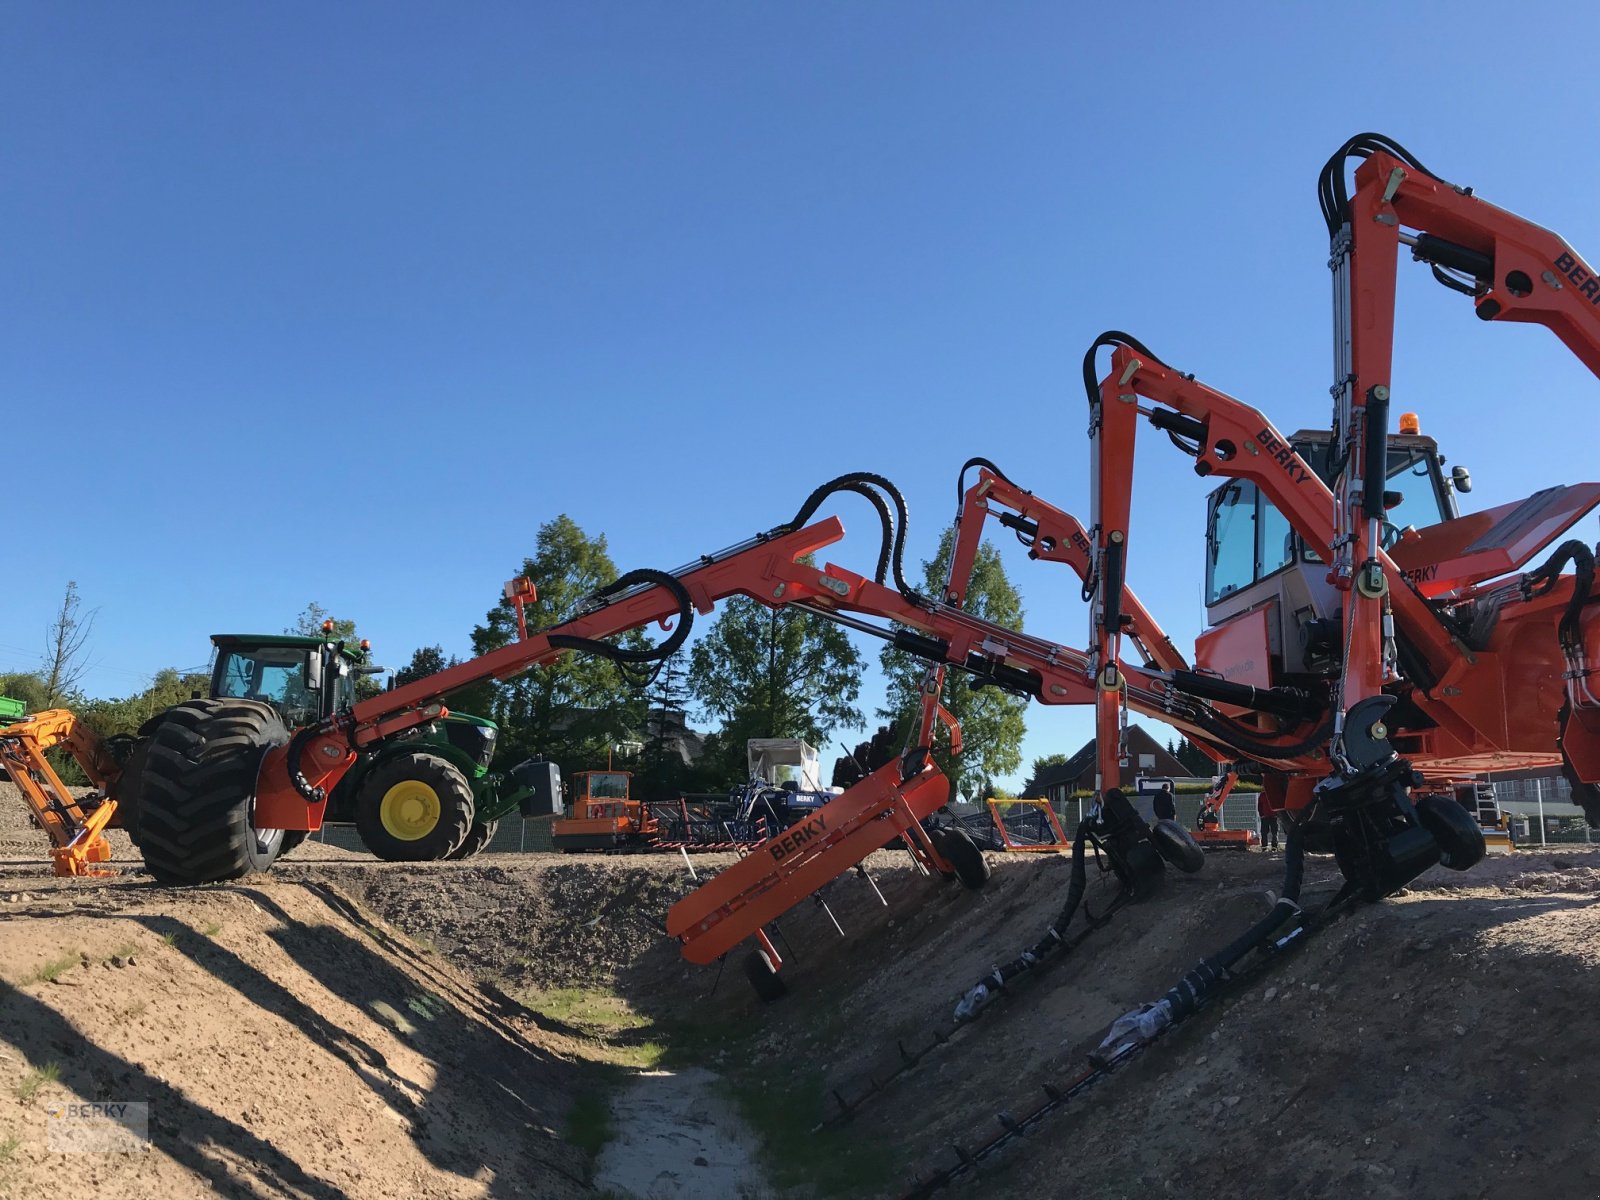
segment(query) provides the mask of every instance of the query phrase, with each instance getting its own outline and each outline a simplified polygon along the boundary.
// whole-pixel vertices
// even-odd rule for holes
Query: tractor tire
[[[289,734],[278,714],[269,705],[241,699],[200,699],[178,705],[164,713],[150,736],[137,792],[137,837],[148,870],[160,883],[195,884],[234,879],[269,868],[283,850],[285,831],[257,829],[254,824],[255,789],[261,761],[269,749],[287,743]]]
[[[765,955],[758,950],[752,950],[743,959],[743,969],[758,997],[765,1003],[771,1003],[787,995],[787,985],[778,973],[770,965]]]
[[[481,853],[493,838],[497,830],[498,821],[473,821],[467,836],[460,846],[446,857],[454,860],[466,859]]]
[[[135,740],[120,762],[121,772],[108,790],[109,797],[117,803],[116,819],[137,849],[142,841],[140,828],[143,775],[147,763],[151,741],[148,736]]]
[[[1150,829],[1150,839],[1163,859],[1169,864],[1186,873],[1196,873],[1204,867],[1206,859],[1204,850],[1192,837],[1186,829],[1174,820],[1165,819],[1156,822]]]
[[[447,760],[426,752],[395,754],[372,768],[356,796],[355,824],[367,849],[383,860],[416,862],[444,860],[465,843],[474,822],[474,801],[471,786],[463,774]]]
[[[1451,796],[1428,795],[1416,799],[1415,804],[1419,821],[1440,847],[1440,864],[1452,870],[1467,870],[1485,858],[1486,848],[1482,831],[1476,819]]]
[[[974,891],[981,889],[991,876],[991,869],[982,851],[964,830],[947,827],[935,831],[933,838],[936,848],[950,863],[958,880],[968,889]]]

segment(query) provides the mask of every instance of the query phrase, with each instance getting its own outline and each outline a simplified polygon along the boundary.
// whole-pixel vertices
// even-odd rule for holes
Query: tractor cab
[[[291,729],[309,725],[350,707],[355,703],[355,678],[382,670],[368,665],[365,647],[352,651],[339,639],[287,635],[219,634],[211,638],[216,651],[211,684],[211,697],[257,700],[272,705]]]
[[[1338,661],[1340,594],[1327,580],[1321,552],[1308,547],[1274,506],[1251,481],[1234,479],[1217,488],[1207,500],[1206,610],[1209,628],[1196,642],[1197,664],[1234,682],[1266,687],[1331,672]],[[1414,420],[1402,423],[1405,432],[1388,437],[1387,516],[1382,527],[1382,545],[1403,563],[1403,551],[1422,541],[1423,531],[1458,519],[1456,493],[1471,491],[1470,475],[1460,466],[1447,475],[1435,439],[1421,434]],[[1331,487],[1334,476],[1330,432],[1301,430],[1288,439],[1301,459]]]

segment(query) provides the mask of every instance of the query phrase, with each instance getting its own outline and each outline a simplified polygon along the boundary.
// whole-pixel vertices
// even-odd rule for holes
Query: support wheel
[[[285,831],[259,829],[254,824],[255,790],[260,764],[268,750],[288,742],[288,732],[278,714],[267,704],[239,699],[201,699],[175,706],[164,714],[149,739],[136,805],[138,840],[148,869],[161,883],[194,884],[233,879],[269,868],[283,850]]]
[[[1415,805],[1420,823],[1440,846],[1440,864],[1452,870],[1467,870],[1482,860],[1486,853],[1484,838],[1477,820],[1452,798],[1438,795],[1427,795],[1416,800]]]
[[[449,859],[457,860],[470,858],[482,852],[494,837],[498,826],[498,821],[475,821],[471,826],[466,838],[459,847],[448,855]]]
[[[448,857],[465,843],[474,822],[474,801],[470,784],[455,766],[443,758],[427,753],[397,753],[374,766],[362,784],[356,799],[356,827],[367,849],[386,861],[437,861]]]
[[[765,1003],[772,1003],[787,994],[787,986],[778,973],[772,968],[765,955],[758,950],[751,950],[743,960],[743,969],[758,997]]]
[[[991,876],[991,869],[981,850],[969,835],[963,830],[955,828],[944,828],[933,831],[931,836],[936,848],[950,863],[958,880],[967,888],[974,891],[981,889]]]
[[[1202,869],[1205,863],[1205,851],[1176,820],[1165,819],[1156,822],[1150,829],[1150,838],[1161,857],[1169,864],[1186,873],[1195,873]]]

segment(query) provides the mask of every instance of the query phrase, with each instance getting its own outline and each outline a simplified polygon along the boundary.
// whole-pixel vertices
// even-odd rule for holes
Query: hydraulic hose
[[[1353,136],[1333,154],[1318,175],[1318,199],[1331,238],[1348,220],[1349,198],[1345,172],[1345,161],[1352,157],[1365,158],[1376,152],[1388,153],[1430,178],[1440,179],[1398,143],[1384,135],[1367,131]]]
[[[1099,382],[1095,373],[1096,351],[1105,346],[1125,346],[1155,363],[1163,366],[1167,365],[1137,339],[1121,331],[1111,330],[1103,333],[1092,342],[1083,359],[1083,379],[1087,398],[1092,408],[1099,402]]]
[[[1577,539],[1571,539],[1560,544],[1545,563],[1522,577],[1521,585],[1524,596],[1530,599],[1546,593],[1554,588],[1568,562],[1574,564],[1574,582],[1573,593],[1558,625],[1558,635],[1564,651],[1573,652],[1582,648],[1580,622],[1582,609],[1588,601],[1592,592],[1596,566],[1595,555],[1585,543]]]
[[[1014,483],[995,463],[988,459],[980,456],[974,456],[965,462],[958,473],[958,484],[957,495],[958,503],[965,498],[965,477],[969,469],[975,466],[987,468],[991,473],[1007,483]]]
[[[608,659],[620,665],[638,665],[664,661],[679,649],[688,638],[693,621],[694,607],[687,591],[676,577],[668,573],[647,568],[641,568],[626,573],[596,593],[596,597],[603,599],[640,584],[660,586],[672,594],[679,607],[678,622],[670,635],[657,645],[644,649],[631,649],[601,640],[562,634],[548,635],[549,644],[555,648],[594,654]]]
[[[1301,912],[1298,902],[1303,879],[1304,851],[1302,832],[1298,825],[1290,825],[1286,844],[1283,892],[1268,915],[1218,952],[1204,959],[1180,979],[1153,1008],[1158,1012],[1157,1026],[1161,1027],[1188,1016],[1208,1000],[1213,989],[1228,978],[1231,970],[1244,957]]]
[[[1086,860],[1088,825],[1087,821],[1080,824],[1073,844],[1072,865],[1066,899],[1060,912],[1037,943],[1006,964],[998,966],[968,989],[954,1011],[957,1022],[970,1021],[1016,978],[1034,969],[1048,956],[1064,944],[1064,933],[1080,905],[1087,887]]]
[[[891,535],[887,513],[879,506],[880,517],[884,520],[885,545],[890,547],[890,563],[896,588],[906,598],[914,603],[923,604],[923,597],[909,585],[904,576],[904,550],[908,525],[908,507],[903,495],[895,485],[885,477],[871,472],[851,472],[823,484],[813,491],[785,528],[792,529],[800,528],[810,518],[830,495],[845,491],[860,495],[868,488],[880,489],[893,503],[897,518]]]

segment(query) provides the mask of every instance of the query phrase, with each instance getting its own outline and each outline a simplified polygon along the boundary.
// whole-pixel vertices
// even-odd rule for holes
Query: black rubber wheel
[[[137,821],[139,845],[150,873],[163,883],[196,884],[237,878],[269,868],[282,851],[285,835],[283,830],[260,830],[254,826],[254,793],[261,760],[270,748],[287,743],[289,734],[275,710],[266,704],[242,699],[205,699],[188,701],[163,713],[151,736],[138,790]]]
[[[980,848],[964,830],[949,827],[936,830],[934,839],[936,847],[954,869],[955,877],[969,890],[978,891],[991,877],[991,869]]]
[[[1186,829],[1173,819],[1163,819],[1155,823],[1150,829],[1150,838],[1161,857],[1169,864],[1186,873],[1196,873],[1205,865],[1205,851],[1192,837]]]
[[[120,760],[120,773],[108,790],[109,797],[117,803],[116,819],[135,847],[139,847],[141,838],[140,827],[143,775],[148,758],[151,738],[146,737],[135,739]]]
[[[758,997],[765,1003],[771,1003],[785,996],[788,990],[786,984],[777,972],[773,970],[764,954],[758,950],[752,950],[743,959],[743,969]]]
[[[471,826],[466,838],[459,847],[449,854],[448,858],[455,860],[470,858],[482,852],[493,838],[498,826],[498,821],[475,821]]]
[[[1452,798],[1435,794],[1421,797],[1415,803],[1419,820],[1440,847],[1440,864],[1452,870],[1467,870],[1482,860],[1487,852],[1482,831],[1476,819]]]
[[[355,825],[368,850],[386,861],[436,861],[444,859],[464,843],[474,822],[474,801],[471,787],[464,775],[446,759],[425,752],[394,754],[375,765],[361,785],[356,800]]]

